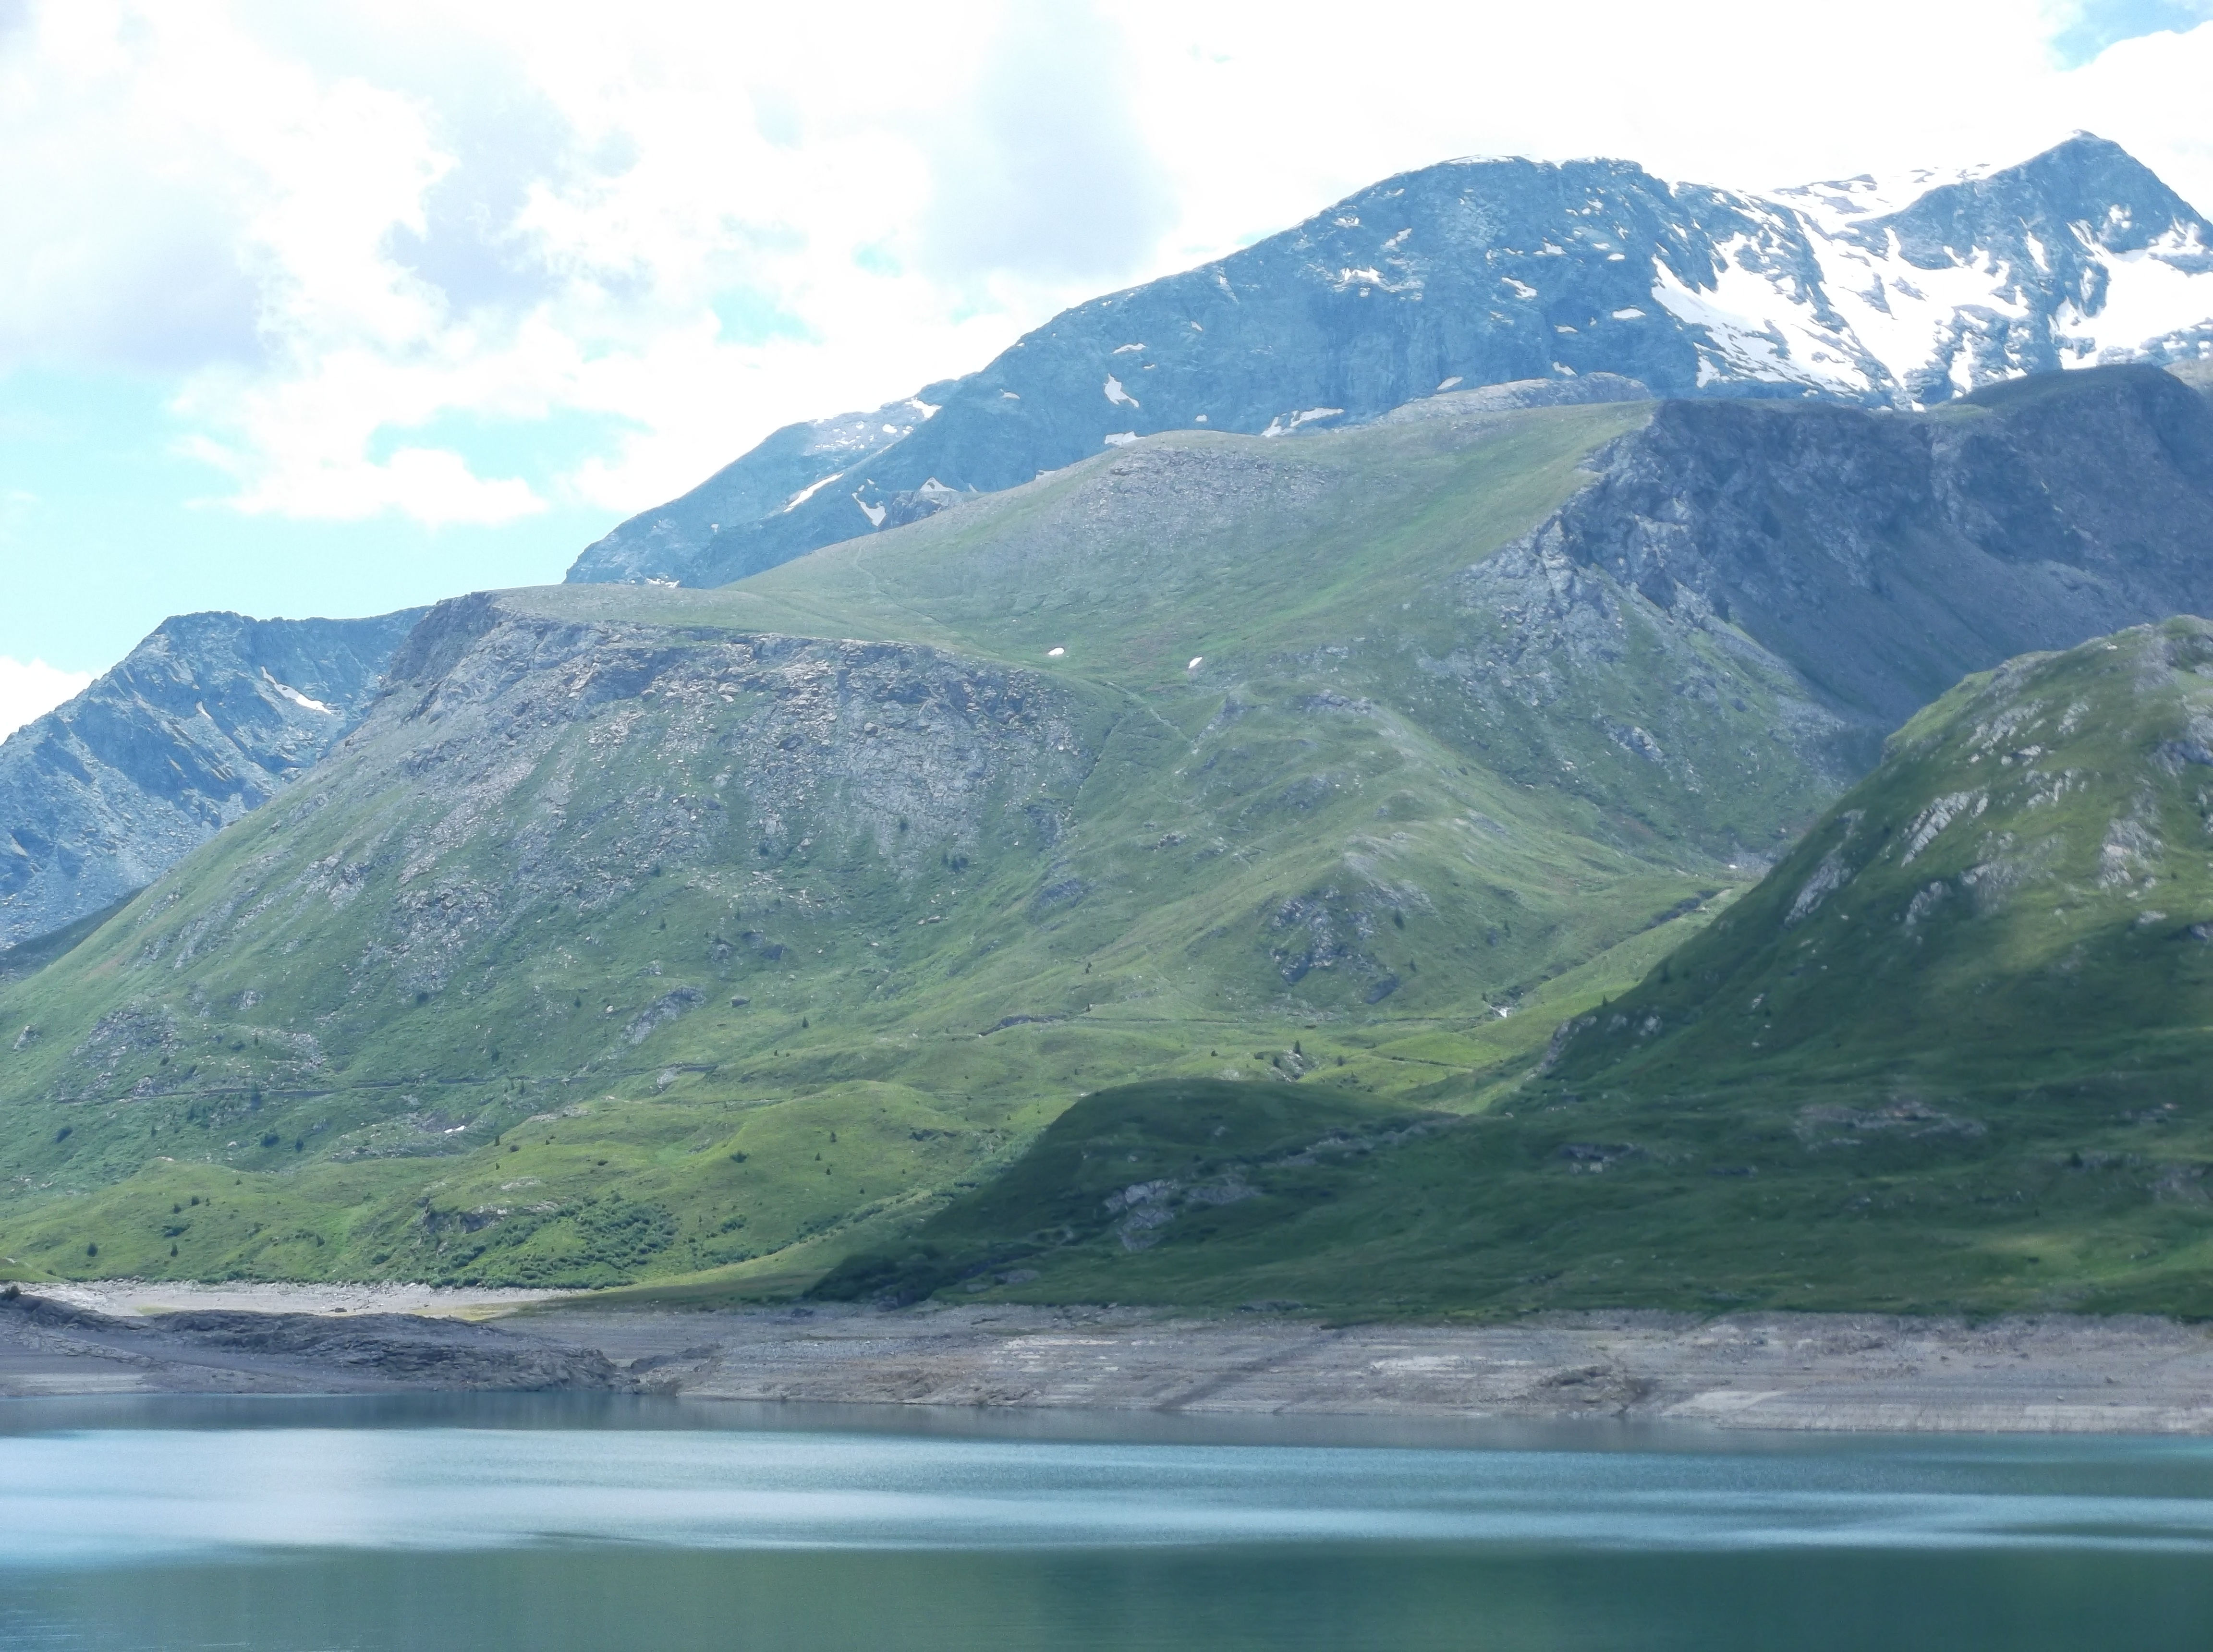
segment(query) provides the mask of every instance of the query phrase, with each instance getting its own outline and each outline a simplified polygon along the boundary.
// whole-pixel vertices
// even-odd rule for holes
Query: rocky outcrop
[[[930,387],[853,447],[832,453],[808,426],[789,426],[692,495],[633,518],[578,558],[570,580],[720,585],[822,546],[891,527],[978,491],[998,491],[1150,433],[1199,428],[1275,436],[1357,424],[1432,393],[1520,381],[1625,375],[1662,396],[1808,399],[1905,407],[1931,405],[2012,376],[2112,361],[2198,360],[2213,350],[2213,229],[2151,173],[2113,144],[2083,134],[2023,164],[1892,197],[1866,177],[1760,196],[1661,180],[1629,162],[1458,161],[1389,178],[1232,257],[1088,302],[1052,318],[972,375]]]
[[[1822,708],[1874,735],[1890,730],[1965,674],[2027,651],[2070,647],[2090,637],[2178,613],[2213,613],[2213,405],[2157,368],[2121,367],[2000,385],[1933,414],[1875,414],[1832,406],[1717,402],[1670,402],[1604,455],[1597,480],[1528,539],[1470,574],[1489,591],[1521,570],[1552,563],[1560,613],[1582,612],[1622,586],[1693,627],[1716,616],[1788,665]]]
[[[606,1391],[630,1388],[628,1380],[600,1350],[460,1320],[397,1314],[338,1314],[211,1310],[164,1313],[131,1320],[115,1317],[11,1288],[0,1296],[0,1392],[12,1366],[44,1353],[79,1369],[126,1373],[133,1387],[186,1392]]]
[[[122,661],[70,702],[12,734],[0,747],[0,948],[51,932],[108,905],[148,883],[225,826],[283,789],[358,723],[375,694],[387,661],[422,610],[353,620],[257,620],[230,613],[198,613],[168,619]]]
[[[264,1314],[247,1311],[195,1311],[159,1315],[155,1326],[198,1353],[286,1361],[367,1379],[381,1386],[471,1390],[604,1390],[626,1386],[611,1362],[596,1350],[552,1343],[488,1326],[407,1314],[364,1314],[343,1317],[307,1314]]]

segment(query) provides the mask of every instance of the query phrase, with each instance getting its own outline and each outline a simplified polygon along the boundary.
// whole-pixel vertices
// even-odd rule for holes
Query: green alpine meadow
[[[1560,1015],[1625,985],[1745,882],[1734,844],[1785,841],[1824,769],[1763,732],[1773,685],[1716,650],[1684,660],[1739,688],[1684,724],[1751,783],[1728,795],[1680,796],[1583,709],[1614,697],[1625,718],[1655,683],[1566,686],[1567,711],[1515,702],[1492,723],[1436,687],[1433,661],[1494,643],[1500,618],[1452,597],[1467,567],[1536,524],[1587,479],[1578,464],[1649,413],[1633,404],[1407,423],[1289,443],[1207,435],[1157,440],[718,592],[589,586],[497,593],[442,605],[410,637],[367,722],[299,785],[219,836],[55,961],[4,986],[5,1253],[24,1271],[261,1277],[381,1277],[589,1285],[723,1269],[735,1286],[810,1277],[871,1234],[895,1232],[1005,1163],[1082,1091],[1154,1075],[1282,1082],[1318,1070],[1364,1094],[1433,1094],[1467,1107],[1533,1057]],[[1624,649],[1684,647],[1629,631]]]
[[[820,1297],[1292,1305],[1334,1316],[1501,1314],[1551,1307],[2213,1309],[2202,1097],[2213,922],[2213,632],[2184,618],[1999,664],[2025,646],[2198,600],[2213,409],[2171,375],[2131,367],[1899,416],[1804,404],[1443,394],[1344,431],[1156,435],[710,590],[649,582],[489,591],[438,605],[407,632],[362,722],[308,771],[120,906],[0,959],[0,1255],[15,1277],[389,1280],[635,1289],[674,1301]]]
[[[1844,797],[1759,884],[1667,954],[1635,989],[1561,1024],[1539,1073],[1485,1113],[1382,1109],[1370,1097],[1308,1088],[1296,1112],[1241,1106],[1220,1087],[1131,1086],[1079,1100],[1014,1171],[927,1221],[906,1245],[849,1259],[816,1289],[826,1295],[904,1296],[955,1288],[1019,1299],[1300,1303],[1334,1314],[1497,1312],[1637,1304],[1699,1313],[1746,1308],[1963,1313],[2065,1311],[2213,1314],[2213,1145],[2204,1076],[2213,1065],[2213,623],[2179,618],[1972,676],[1898,732],[1878,770]]]

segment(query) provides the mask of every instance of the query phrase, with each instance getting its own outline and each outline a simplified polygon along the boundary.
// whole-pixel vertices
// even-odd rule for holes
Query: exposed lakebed
[[[622,1396],[424,1396],[355,1399],[114,1397],[0,1405],[0,1640],[11,1646],[80,1649],[776,1646],[1748,1646],[2182,1644],[2213,1613],[2213,1444],[2201,1440],[1761,1436],[1602,1422],[1537,1424],[746,1405]]]

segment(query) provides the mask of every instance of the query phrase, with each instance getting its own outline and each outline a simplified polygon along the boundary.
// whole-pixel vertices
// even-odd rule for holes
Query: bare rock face
[[[390,695],[343,748],[351,791],[381,782],[435,812],[405,832],[396,911],[418,912],[426,936],[467,924],[484,892],[450,852],[485,836],[501,842],[509,881],[486,911],[537,897],[573,899],[590,911],[645,880],[704,863],[775,863],[857,840],[910,875],[924,857],[968,844],[1001,812],[1049,838],[1058,815],[1048,796],[1068,790],[1092,761],[1082,707],[1054,679],[905,643],[841,641],[582,620],[497,598],[470,597],[440,605],[392,662]],[[657,783],[625,793],[607,753],[625,749]],[[667,783],[671,771],[697,778],[697,790]]]
[[[2213,613],[2213,406],[2175,376],[2154,367],[2120,366],[1999,385],[1933,413],[1877,414],[1833,406],[1740,402],[1669,402],[1602,457],[1597,480],[1528,539],[1469,573],[1482,600],[1569,638],[1579,663],[1595,662],[1625,592],[1693,631],[1718,618],[1788,666],[1820,712],[1862,730],[1861,768],[1873,760],[1875,741],[1967,674],[2028,651],[2071,647],[2091,637],[2176,613]]]
[[[190,614],[166,620],[124,661],[64,705],[18,730],[0,745],[0,948],[46,934],[105,908],[147,884],[223,827],[283,789],[357,725],[375,695],[387,660],[423,612],[412,610],[361,620],[257,620],[230,613]]]

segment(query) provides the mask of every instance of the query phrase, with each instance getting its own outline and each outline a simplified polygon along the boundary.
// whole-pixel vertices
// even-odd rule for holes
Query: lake
[[[370,1652],[608,1648],[1326,1648],[1583,1649],[2202,1647],[2213,1621],[2213,1441],[2125,1438],[1766,1436],[1596,1423],[1538,1426],[738,1405],[630,1399],[499,1396],[346,1399],[113,1398],[0,1401],[0,1644],[10,1649],[228,1649]]]

